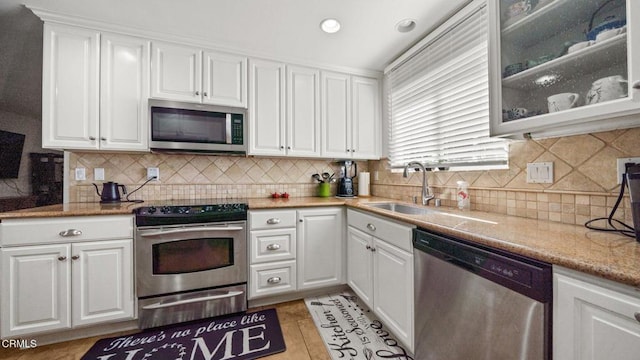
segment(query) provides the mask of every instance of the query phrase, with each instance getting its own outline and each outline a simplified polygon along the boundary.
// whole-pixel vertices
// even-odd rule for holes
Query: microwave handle
[[[140,236],[145,237],[151,237],[163,235],[178,234],[186,234],[194,232],[211,231],[239,231],[244,230],[244,227],[236,226],[228,226],[226,227],[199,227],[187,228],[172,230],[157,231],[148,233],[141,233]]]
[[[142,307],[143,310],[149,310],[169,307],[198,302],[202,302],[206,301],[215,300],[233,297],[243,294],[243,291],[231,291],[227,293],[219,295],[214,295],[196,298],[174,301],[176,302],[163,303],[159,302],[148,305]]]
[[[226,143],[231,145],[232,141],[231,118],[231,114],[227,112],[226,117]]]

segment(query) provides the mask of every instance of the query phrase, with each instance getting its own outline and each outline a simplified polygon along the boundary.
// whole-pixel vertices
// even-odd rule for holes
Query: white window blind
[[[405,61],[393,68],[385,74],[388,87],[389,133],[389,159],[391,167],[401,167],[410,161],[418,161],[429,167],[458,167],[506,164],[508,159],[508,145],[505,140],[489,138],[488,52],[486,8],[484,6],[447,29]]]

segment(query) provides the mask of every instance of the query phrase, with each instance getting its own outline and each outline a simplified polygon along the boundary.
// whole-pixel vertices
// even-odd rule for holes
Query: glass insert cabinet
[[[558,136],[640,126],[640,116],[631,115],[640,112],[640,0],[488,0],[490,22],[490,73],[491,135],[518,138]]]

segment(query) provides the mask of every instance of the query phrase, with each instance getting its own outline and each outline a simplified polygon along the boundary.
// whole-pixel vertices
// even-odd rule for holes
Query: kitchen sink
[[[439,211],[434,210],[427,208],[409,205],[401,203],[392,203],[371,203],[367,204],[367,206],[404,214],[415,215],[423,215],[431,213],[439,213]]]

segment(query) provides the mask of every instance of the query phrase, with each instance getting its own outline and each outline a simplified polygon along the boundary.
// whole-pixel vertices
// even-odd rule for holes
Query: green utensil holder
[[[330,183],[320,183],[318,186],[318,196],[321,197],[330,197],[331,195]]]

